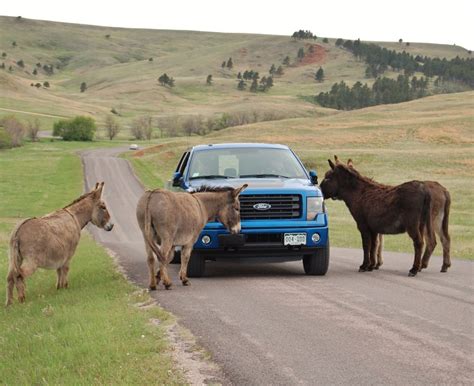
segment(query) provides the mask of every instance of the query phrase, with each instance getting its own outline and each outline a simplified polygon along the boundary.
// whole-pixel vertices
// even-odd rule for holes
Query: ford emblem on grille
[[[254,205],[253,204],[253,208],[260,211],[265,211],[270,209],[271,207],[271,205],[267,203],[258,203]]]

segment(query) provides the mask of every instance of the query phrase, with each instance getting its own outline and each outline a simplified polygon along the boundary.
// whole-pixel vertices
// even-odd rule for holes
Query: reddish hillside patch
[[[327,55],[327,49],[319,44],[313,44],[307,43],[305,46],[305,55],[302,60],[297,62],[296,66],[302,66],[316,63],[321,64],[325,63]]]

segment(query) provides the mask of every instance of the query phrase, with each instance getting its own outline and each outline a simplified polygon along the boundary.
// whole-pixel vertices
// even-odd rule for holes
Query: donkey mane
[[[234,188],[230,186],[213,186],[203,185],[191,192],[191,194],[205,192],[229,192],[234,190]]]
[[[344,165],[337,165],[342,168],[343,168],[347,171],[348,171],[351,176],[352,177],[357,180],[370,185],[380,187],[390,188],[393,186],[383,184],[378,182],[371,178],[363,175],[358,172],[357,170],[352,167],[348,167]]]
[[[63,207],[62,209],[64,209],[68,208],[78,202],[84,199],[89,196],[94,192],[92,191],[93,192],[88,192],[84,194],[77,198],[69,204]]]

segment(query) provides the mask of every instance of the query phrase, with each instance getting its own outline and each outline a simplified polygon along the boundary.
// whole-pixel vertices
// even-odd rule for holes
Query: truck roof
[[[192,146],[192,150],[197,151],[213,149],[218,149],[239,148],[269,148],[284,149],[288,149],[288,146],[279,144],[257,143],[221,143],[217,144],[197,145],[193,147]]]

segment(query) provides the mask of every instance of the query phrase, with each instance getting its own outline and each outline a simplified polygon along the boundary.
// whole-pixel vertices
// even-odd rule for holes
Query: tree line
[[[411,78],[406,75],[399,75],[396,80],[385,77],[378,77],[371,88],[366,84],[362,85],[362,82],[356,82],[351,88],[343,81],[334,84],[329,92],[322,92],[315,97],[316,102],[322,106],[342,110],[349,110],[362,108],[370,106],[382,104],[399,103],[426,96],[429,82],[427,77],[416,78],[416,76]]]
[[[382,47],[372,43],[364,43],[359,40],[347,40],[337,39],[336,46],[341,46],[352,52],[354,56],[365,61],[368,65],[366,72],[366,77],[376,77],[384,73],[389,67],[395,71],[399,71],[403,70],[405,75],[411,76],[416,72],[420,72],[429,77],[437,76],[446,81],[461,82],[474,89],[474,58],[459,58],[458,56],[450,60],[437,58],[414,56],[404,51],[400,52]]]

